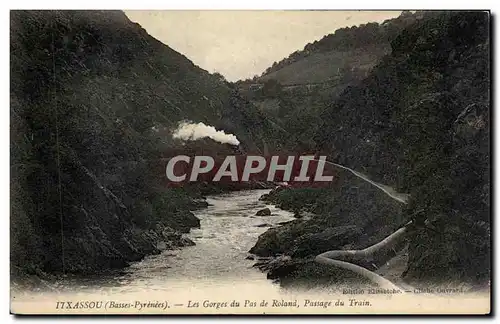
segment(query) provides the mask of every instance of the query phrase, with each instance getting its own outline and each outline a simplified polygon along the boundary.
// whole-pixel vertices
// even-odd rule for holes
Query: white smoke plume
[[[210,138],[215,141],[225,144],[225,143],[237,146],[240,142],[235,135],[231,134],[227,134],[222,130],[218,131],[212,126],[206,125],[202,122],[198,123],[181,122],[178,127],[173,133],[173,138],[184,140],[197,140],[203,138]]]

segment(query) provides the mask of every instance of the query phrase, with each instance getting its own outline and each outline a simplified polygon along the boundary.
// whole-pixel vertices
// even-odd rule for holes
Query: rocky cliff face
[[[244,108],[248,105],[227,83],[194,65],[185,57],[151,37],[137,24],[131,22],[121,11],[11,11],[11,235],[12,249],[11,258],[13,269],[35,272],[86,272],[123,266],[148,254],[158,252],[157,244],[164,240],[163,246],[181,246],[189,243],[179,235],[200,224],[189,210],[203,206],[194,199],[200,198],[199,190],[191,188],[166,189],[163,185],[165,162],[161,160],[181,144],[171,139],[171,130],[182,120],[186,119],[220,127],[232,126],[225,130],[237,134],[244,148],[260,147],[259,132],[266,128],[265,119]],[[214,142],[205,145],[205,150],[217,150],[223,146]]]
[[[487,278],[489,274],[489,221],[490,215],[489,196],[490,178],[489,131],[490,87],[489,64],[489,17],[487,13],[470,12],[456,13],[429,13],[426,19],[406,29],[393,43],[392,55],[387,57],[360,86],[348,89],[337,102],[330,107],[324,116],[325,123],[319,136],[320,146],[331,153],[331,158],[368,174],[383,183],[395,186],[398,191],[409,193],[411,197],[408,215],[419,212],[416,221],[432,223],[437,232],[423,231],[413,237],[410,243],[408,277],[436,279],[450,277],[473,279]]]
[[[405,274],[407,280],[447,280],[484,281],[489,278],[490,234],[490,189],[489,116],[490,107],[489,42],[489,15],[485,12],[432,12],[406,29],[391,43],[392,53],[384,58],[360,84],[348,87],[321,115],[322,124],[316,133],[315,142],[319,150],[329,155],[329,159],[363,172],[379,182],[395,187],[397,191],[410,194],[410,204],[401,210],[400,220],[413,220],[422,227],[410,237],[408,269]],[[346,193],[335,202],[341,206],[333,217],[355,221],[357,215],[352,213],[353,208],[352,197],[358,193]],[[375,210],[381,206],[379,198],[357,202],[366,210]],[[368,225],[373,228],[392,226],[396,223],[386,216]],[[341,184],[335,191],[343,191],[348,184]],[[328,214],[322,214],[317,221],[329,218]],[[318,229],[305,231],[310,234],[318,233]]]

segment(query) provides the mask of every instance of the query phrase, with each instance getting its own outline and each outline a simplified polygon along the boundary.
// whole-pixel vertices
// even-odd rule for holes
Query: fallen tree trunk
[[[379,259],[381,255],[385,255],[388,250],[392,249],[403,241],[406,237],[408,233],[408,227],[412,224],[411,220],[410,222],[379,242],[362,250],[338,250],[328,251],[320,254],[315,257],[316,262],[341,268],[352,271],[366,278],[384,289],[398,289],[403,291],[406,290],[399,287],[390,281],[375,273],[363,267],[352,263],[353,262],[365,261]]]

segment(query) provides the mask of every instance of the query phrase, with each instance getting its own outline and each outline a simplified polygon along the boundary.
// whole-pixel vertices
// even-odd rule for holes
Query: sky
[[[185,11],[125,11],[129,19],[140,24],[149,34],[190,59],[195,64],[212,73],[219,72],[229,81],[235,81],[259,75],[274,62],[278,62],[296,50],[302,50],[306,44],[318,40],[340,28],[371,22],[379,22],[399,16],[400,11],[221,11],[209,10],[199,11],[195,10]]]

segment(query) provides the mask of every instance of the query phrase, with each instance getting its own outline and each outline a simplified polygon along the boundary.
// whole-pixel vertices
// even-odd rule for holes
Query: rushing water
[[[261,202],[257,199],[269,190],[253,190],[208,197],[207,201],[211,204],[208,208],[196,211],[201,223],[201,228],[193,230],[189,235],[196,245],[148,257],[119,272],[82,278],[67,277],[50,285],[56,289],[12,292],[11,310],[16,313],[54,314],[63,312],[80,314],[111,313],[119,314],[130,313],[145,313],[212,314],[223,313],[227,314],[272,313],[286,314],[295,312],[316,314],[321,313],[361,313],[374,311],[373,306],[381,313],[401,312],[405,309],[410,312],[442,312],[441,303],[455,302],[453,308],[459,313],[468,309],[483,309],[487,304],[487,295],[478,299],[474,296],[459,295],[452,300],[450,295],[439,296],[418,294],[378,294],[372,295],[366,290],[362,293],[356,291],[346,293],[334,284],[305,290],[285,289],[267,279],[265,274],[253,267],[254,261],[245,259],[260,234],[266,231],[268,227],[256,227],[264,222],[273,225],[293,219],[292,214]],[[59,305],[69,302],[75,305],[91,302],[102,307],[91,308],[67,309]],[[258,209],[269,207],[273,215],[264,217],[254,216]],[[231,306],[236,301],[241,304],[237,307]],[[169,305],[159,309],[158,305]],[[265,300],[268,304],[262,305]]]
[[[84,294],[96,292],[117,295],[143,293],[163,293],[174,294],[192,291],[204,294],[228,290],[238,292],[255,289],[276,291],[279,287],[266,278],[265,274],[253,266],[255,261],[246,259],[248,252],[257,240],[258,236],[266,231],[269,227],[257,227],[265,223],[273,226],[281,222],[294,219],[291,213],[259,201],[259,197],[270,190],[251,190],[235,192],[207,197],[208,207],[194,212],[200,220],[201,225],[200,229],[193,229],[186,235],[194,241],[196,245],[174,250],[167,250],[157,255],[149,256],[120,272],[82,278],[66,278],[58,281],[55,285],[60,293],[79,293]],[[267,207],[271,209],[271,216],[255,216],[257,211]]]
[[[186,285],[196,289],[210,289],[213,285],[238,282],[271,285],[262,272],[252,266],[255,261],[245,259],[248,254],[248,250],[254,245],[259,235],[266,231],[268,227],[256,227],[265,223],[272,225],[293,219],[292,214],[262,202],[258,200],[260,196],[270,190],[253,190],[208,197],[209,207],[195,212],[201,223],[200,229],[193,229],[189,236],[197,245],[174,251],[166,251],[159,255],[148,257],[142,261],[132,265],[122,279],[129,290],[148,288],[154,290],[166,290],[185,289]],[[265,207],[271,208],[272,216],[255,216],[256,212]]]

